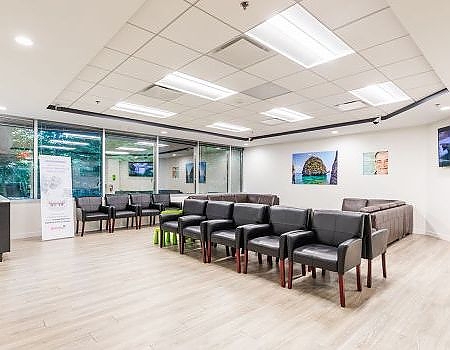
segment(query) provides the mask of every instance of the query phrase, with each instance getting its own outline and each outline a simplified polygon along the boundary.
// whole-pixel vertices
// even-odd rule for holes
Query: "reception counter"
[[[10,202],[7,198],[0,196],[0,263],[2,260],[2,254],[10,251]]]

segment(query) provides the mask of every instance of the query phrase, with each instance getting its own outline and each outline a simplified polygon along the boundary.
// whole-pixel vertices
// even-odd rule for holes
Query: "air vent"
[[[242,93],[250,96],[256,98],[263,100],[283,95],[288,93],[292,91],[285,88],[270,82],[257,86],[252,88],[242,92]]]
[[[141,91],[140,94],[157,99],[158,99],[166,101],[170,101],[174,100],[182,95],[182,93],[178,91],[168,88],[163,87],[156,85],[152,85],[147,88]]]
[[[249,66],[274,55],[275,53],[249,38],[245,36],[240,36],[215,49],[210,55],[210,56],[241,69]]]

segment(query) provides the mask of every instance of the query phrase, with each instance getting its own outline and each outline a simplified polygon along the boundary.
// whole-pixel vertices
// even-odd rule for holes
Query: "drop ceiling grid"
[[[371,61],[360,52],[356,52],[351,55],[366,63],[367,67],[362,70],[355,73],[346,75],[337,79],[330,79],[324,74],[320,74],[321,65],[306,71],[303,67],[299,66],[299,71],[291,73],[281,78],[273,79],[267,79],[257,74],[251,73],[251,68],[256,66],[261,63],[272,59],[280,55],[276,55],[255,63],[242,69],[221,61],[216,58],[209,57],[211,50],[205,53],[186,46],[181,43],[175,42],[165,37],[164,40],[169,40],[176,44],[196,52],[199,56],[187,62],[178,69],[182,71],[184,67],[194,64],[197,60],[214,59],[233,68],[233,70],[217,79],[226,81],[226,78],[235,75],[240,72],[241,75],[245,76],[249,74],[257,79],[256,81],[263,83],[271,82],[277,84],[277,80],[291,77],[300,72],[305,71],[313,72],[321,78],[321,82],[295,92],[299,97],[300,105],[302,102],[309,101],[314,102],[320,105],[323,111],[330,107],[335,108],[334,102],[326,102],[333,100],[333,96],[337,96],[346,94],[346,91],[337,82],[341,79],[354,77],[362,73],[372,70],[376,71],[385,81],[392,80],[386,75],[389,70],[388,66],[396,64],[400,67],[402,62],[406,63],[413,58],[423,57],[419,50],[419,54],[399,61],[393,62],[379,66],[375,66]],[[114,76],[114,74],[119,74],[123,76],[129,76],[126,74],[116,72],[123,64],[133,58],[137,58],[136,54],[146,46],[153,40],[158,40],[162,38],[161,33],[180,19],[180,18],[194,7],[211,16],[215,19],[241,33],[244,33],[233,23],[228,23],[208,12],[202,8],[202,4],[205,1],[197,1],[194,6],[192,2],[188,2],[188,7],[156,33],[154,33],[131,22],[127,22],[124,27],[127,26],[134,26],[139,29],[147,31],[151,37],[151,38],[141,45],[133,52],[126,54],[115,49],[108,48],[109,42],[105,47],[108,53],[114,55],[114,51],[116,54],[118,59],[124,56],[126,57],[118,64],[114,66],[109,70],[106,70],[101,67],[95,67],[95,57],[93,63],[94,64],[87,65],[85,69],[89,67],[99,70],[100,79],[95,82],[87,82],[80,78],[86,77],[86,73],[84,69],[77,78],[78,83],[83,82],[90,84],[94,84],[79,96],[78,95],[79,91],[75,91],[69,86],[58,96],[59,100],[68,101],[72,98],[77,97],[69,106],[75,106],[78,101],[93,95],[90,91],[95,90],[96,86],[104,87],[103,83],[108,81],[110,76]],[[363,17],[357,18],[347,22],[343,25],[338,27],[339,31],[345,28],[368,18],[388,8],[383,8],[383,9],[369,14]],[[370,47],[365,47],[363,51],[374,51],[378,48],[381,49],[386,45],[392,45],[392,41],[404,38],[409,38],[407,32],[404,36],[380,43]],[[203,107],[200,105],[188,105],[186,110],[180,113],[177,118],[177,122],[180,126],[184,124],[184,121],[182,117],[182,114]],[[420,75],[431,71],[422,71],[425,69],[419,67],[417,74],[413,74],[399,77],[397,80],[417,76],[416,78],[420,81]],[[203,129],[206,126],[201,124],[202,117],[197,119],[199,120],[194,119],[190,121],[190,126]],[[131,93],[125,98],[132,100],[139,96],[138,91],[133,91],[133,89],[128,89]],[[337,115],[342,115],[343,122],[348,115],[349,119],[353,119],[351,114],[337,111]],[[268,100],[257,100],[252,103],[243,105],[245,107],[263,103]],[[405,90],[408,94],[408,90],[413,90],[418,91],[419,86],[417,86],[418,82],[415,82],[414,86]],[[321,85],[328,88],[329,93],[324,95],[321,91]],[[221,116],[226,116],[227,112],[223,111],[207,116],[209,118],[220,113]],[[253,131],[258,133],[258,129],[267,129],[267,125],[260,123],[261,127]],[[295,127],[302,127],[308,123],[303,122],[295,124]],[[286,123],[287,124],[282,126],[287,129],[292,129],[292,124]],[[319,115],[316,119],[323,121],[330,120],[324,116],[321,120]],[[261,108],[255,106],[254,112],[262,112]],[[101,111],[104,113],[110,113],[109,107]],[[140,80],[149,84],[154,83],[154,81]],[[416,93],[414,99],[417,99],[423,96]],[[231,103],[232,108],[239,108],[238,105]],[[143,60],[152,64],[161,65],[159,63]],[[428,85],[431,85],[430,80],[425,79]],[[286,106],[292,105],[296,106],[294,102],[289,104],[286,104]],[[229,120],[237,120],[230,115]],[[317,14],[313,13],[316,18],[320,18]],[[110,88],[117,88],[117,85],[112,87],[110,83]],[[107,72],[105,76],[101,77],[105,71]],[[160,107],[166,101],[161,101]],[[244,115],[241,121],[245,123]],[[435,85],[440,82],[438,78],[438,82],[434,81]],[[223,104],[227,104],[227,101],[223,101]],[[369,117],[372,115],[366,115],[363,117]],[[261,116],[261,121],[265,119],[265,118]],[[360,85],[364,86],[363,80]],[[339,63],[337,59],[334,63]],[[379,112],[384,112],[381,108]],[[378,24],[383,26],[383,23]],[[131,77],[137,80],[136,77]],[[301,94],[303,90],[304,95]],[[189,115],[192,117],[192,113]],[[106,97],[102,96],[97,96],[100,97]],[[238,8],[237,10],[242,10]]]

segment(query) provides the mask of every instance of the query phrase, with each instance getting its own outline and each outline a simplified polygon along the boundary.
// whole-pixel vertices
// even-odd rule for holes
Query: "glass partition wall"
[[[242,180],[243,172],[242,174],[243,154],[243,149],[238,148],[231,147],[230,176],[230,192],[235,193],[242,192]]]
[[[140,192],[153,193],[155,188],[154,150],[156,142],[156,138],[146,138],[113,134],[107,133],[105,141],[105,182],[106,186],[105,191],[107,194],[114,193],[132,193]]]
[[[223,193],[228,191],[228,185],[229,153],[229,147],[223,146],[200,145],[199,153],[200,155],[198,166],[198,187],[199,193]]]

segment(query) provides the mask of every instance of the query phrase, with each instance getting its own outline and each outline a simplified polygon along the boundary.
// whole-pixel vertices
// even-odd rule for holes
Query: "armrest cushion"
[[[152,209],[156,209],[160,211],[162,211],[163,208],[161,203],[150,203],[149,207],[147,208]]]
[[[182,209],[182,202],[170,202],[169,207],[173,207],[177,208]]]
[[[160,224],[162,224],[169,221],[178,221],[179,217],[183,214],[160,214]]]
[[[141,205],[137,204],[128,204],[127,206],[127,210],[133,211],[138,214],[140,214],[141,210]]]
[[[361,260],[362,246],[362,239],[358,238],[353,238],[341,243],[338,247],[338,273],[342,274],[347,271],[360,264]]]
[[[101,205],[99,211],[109,215],[110,217],[112,212],[112,207],[110,206],[105,206]]]
[[[247,247],[247,242],[252,239],[258,237],[271,235],[273,232],[271,225],[267,224],[248,224],[243,226],[242,227],[242,232],[243,238],[242,236],[243,248],[246,249]]]
[[[212,232],[220,230],[231,229],[235,227],[234,224],[233,220],[219,219],[215,219],[217,220],[208,220],[201,223],[201,228],[202,236],[204,232],[207,235],[205,236],[209,241]]]
[[[360,209],[361,212],[367,213],[371,213],[376,212],[381,210],[380,207],[381,206],[372,205],[374,206],[368,206]]]
[[[181,233],[183,229],[188,226],[195,226],[200,225],[201,222],[206,220],[206,217],[204,216],[190,215],[186,216],[181,216],[178,220],[179,233],[180,231]]]
[[[287,234],[286,235],[287,244],[288,256],[291,260],[293,256],[293,251],[300,246],[308,244],[312,242],[314,238],[314,232],[312,231],[303,231],[299,230],[297,231],[292,231]]]
[[[86,211],[80,208],[76,208],[76,216],[77,220],[81,220],[83,221],[85,220],[86,212]]]
[[[365,248],[363,252],[363,258],[368,259],[372,259],[379,255],[386,252],[387,248],[388,234],[388,229],[382,229],[372,233],[370,238],[365,241]]]

